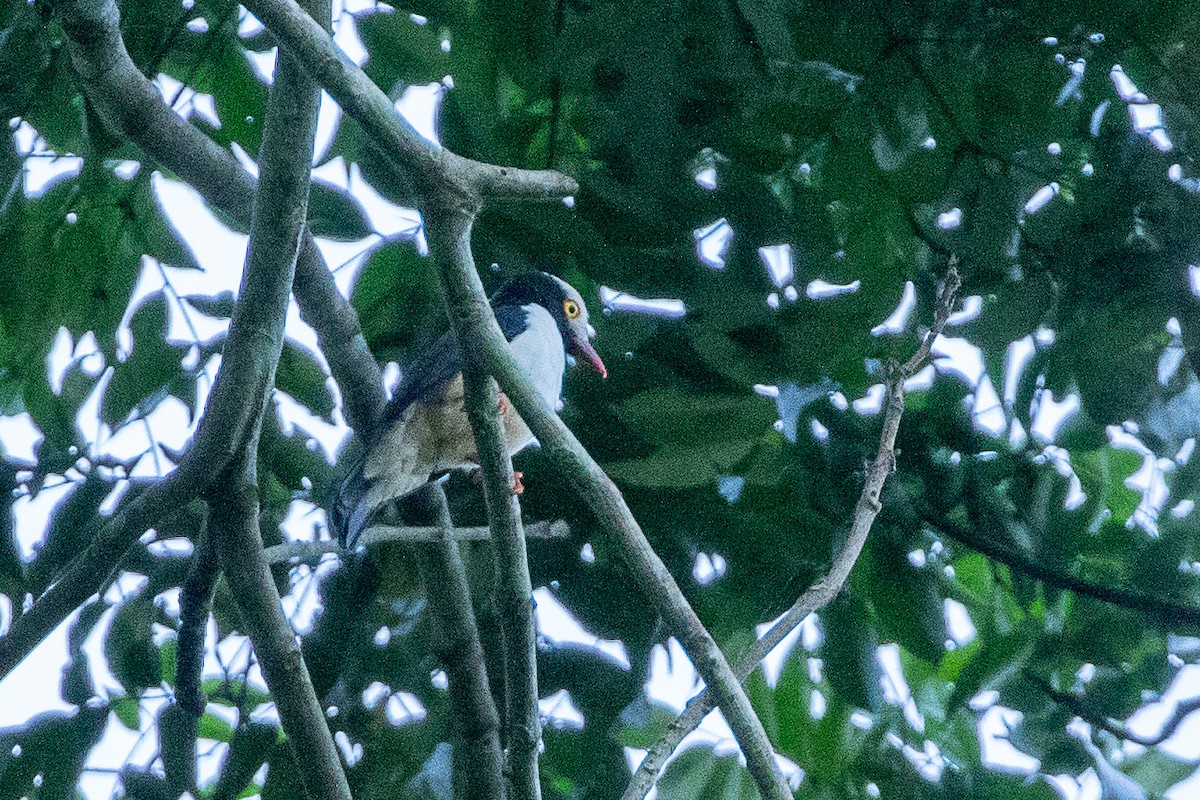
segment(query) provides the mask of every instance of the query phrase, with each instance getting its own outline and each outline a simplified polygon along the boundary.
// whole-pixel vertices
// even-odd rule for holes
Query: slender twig
[[[504,761],[499,738],[500,719],[491,692],[466,572],[457,542],[446,536],[425,546],[419,550],[419,566],[424,580],[429,606],[433,650],[445,668],[457,742],[452,749],[455,795],[480,800],[504,800],[507,796],[504,781]],[[440,484],[429,484],[420,498],[445,535],[453,526],[445,494]]]
[[[262,147],[259,155],[260,177],[239,303],[234,312],[230,332],[246,315],[271,320],[272,325],[248,345],[261,353],[261,370],[255,375],[252,425],[237,444],[238,452],[218,475],[206,495],[210,502],[212,531],[222,567],[276,707],[308,797],[350,800],[350,791],[335,744],[302,657],[299,643],[283,612],[280,597],[269,566],[264,558],[259,514],[257,454],[262,422],[283,345],[283,327],[308,205],[310,165],[321,93],[288,53],[280,56],[267,104]],[[322,16],[329,16],[325,3]]]
[[[367,529],[358,539],[357,546],[371,549],[379,545],[396,544],[426,544],[444,539],[455,542],[481,542],[493,539],[491,529],[483,526],[454,528],[447,531],[437,527],[427,526],[398,526],[376,525]],[[293,542],[266,547],[264,554],[269,563],[276,564],[309,562],[329,553],[341,553],[345,550],[335,541]],[[570,527],[562,520],[531,523],[525,527],[526,539],[565,539],[570,537]]]
[[[954,522],[926,506],[922,513],[923,519],[939,533],[962,544],[975,551],[1016,571],[1049,585],[1110,604],[1136,611],[1171,627],[1185,626],[1200,627],[1200,607],[1183,603],[1161,595],[1133,589],[1106,586],[1055,570],[1044,563],[993,536],[978,535],[965,526]]]
[[[739,680],[744,681],[758,666],[766,656],[812,613],[824,607],[837,596],[859,557],[875,519],[881,509],[880,497],[887,476],[895,470],[896,456],[895,441],[904,409],[904,382],[921,369],[930,354],[935,339],[942,331],[951,314],[960,282],[955,260],[952,255],[939,293],[933,325],[914,354],[903,364],[892,363],[889,372],[879,445],[875,459],[866,465],[865,478],[847,539],[824,577],[805,591],[789,609],[738,661],[735,670]],[[662,767],[685,737],[698,726],[715,705],[712,692],[706,690],[688,703],[683,713],[673,721],[663,736],[647,753],[622,796],[622,800],[641,800],[652,788]]]
[[[1026,667],[1023,671],[1024,677],[1036,686],[1055,702],[1093,726],[1107,732],[1120,739],[1149,748],[1158,746],[1174,735],[1187,717],[1200,709],[1200,696],[1177,703],[1171,715],[1164,723],[1158,733],[1151,735],[1141,735],[1134,732],[1125,724],[1105,715],[1091,705],[1085,697],[1057,690],[1044,678]]]

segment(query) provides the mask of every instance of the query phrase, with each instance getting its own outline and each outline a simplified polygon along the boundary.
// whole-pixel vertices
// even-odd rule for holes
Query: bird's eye
[[[580,307],[578,303],[571,299],[566,299],[563,303],[563,309],[568,319],[576,319],[580,314]]]

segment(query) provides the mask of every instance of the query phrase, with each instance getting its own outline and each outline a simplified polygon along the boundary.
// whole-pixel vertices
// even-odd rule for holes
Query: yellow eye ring
[[[573,320],[579,317],[581,310],[579,304],[570,298],[563,301],[563,309],[568,319]]]

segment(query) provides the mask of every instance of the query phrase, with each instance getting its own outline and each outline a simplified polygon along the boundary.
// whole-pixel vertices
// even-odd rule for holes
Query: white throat
[[[527,327],[509,343],[518,366],[532,381],[535,387],[552,409],[557,409],[561,394],[566,360],[564,342],[557,323],[551,314],[542,305],[530,304],[522,307],[527,316]]]

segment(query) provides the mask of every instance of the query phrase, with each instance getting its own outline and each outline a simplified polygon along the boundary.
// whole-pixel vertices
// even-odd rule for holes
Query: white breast
[[[556,409],[561,395],[564,371],[566,365],[564,343],[556,321],[546,309],[539,305],[531,304],[523,307],[527,314],[527,327],[511,341],[510,346],[518,366],[532,381],[535,387],[552,409]]]

